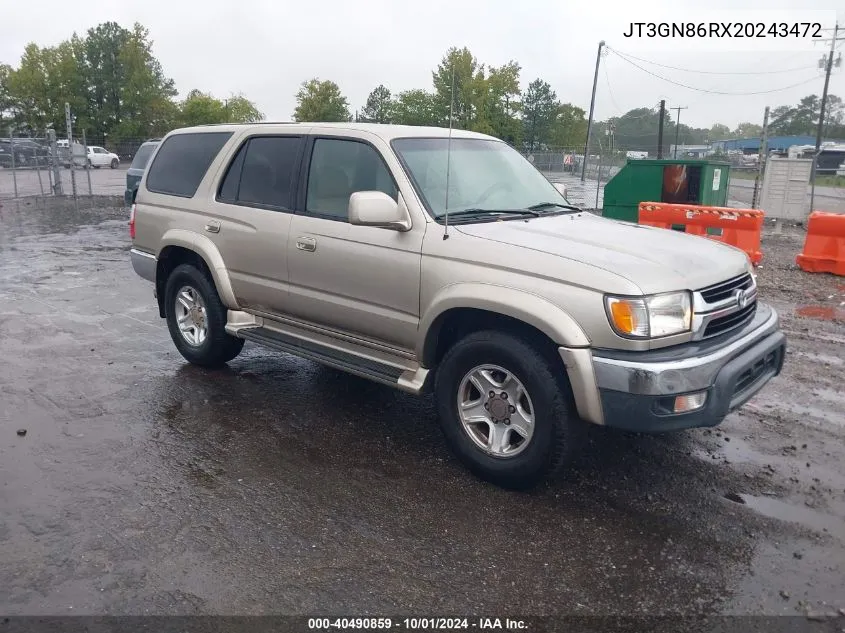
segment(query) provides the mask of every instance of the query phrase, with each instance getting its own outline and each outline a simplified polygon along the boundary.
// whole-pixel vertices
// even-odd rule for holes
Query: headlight
[[[656,338],[690,331],[692,320],[691,297],[689,292],[676,292],[636,298],[607,296],[606,301],[608,317],[613,329],[622,336],[633,338]]]

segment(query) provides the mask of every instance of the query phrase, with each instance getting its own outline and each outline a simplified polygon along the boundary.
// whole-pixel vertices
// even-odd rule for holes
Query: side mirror
[[[410,218],[404,203],[398,203],[386,194],[380,191],[362,191],[353,193],[350,197],[348,208],[348,215],[350,223],[354,225],[369,226],[391,229],[401,231],[408,231],[411,227]]]
[[[566,186],[562,183],[553,183],[554,188],[565,198],[567,197],[567,193]]]

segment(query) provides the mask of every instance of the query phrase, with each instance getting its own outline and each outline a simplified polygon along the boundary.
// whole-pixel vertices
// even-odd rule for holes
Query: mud
[[[759,281],[762,298],[780,310],[790,343],[784,374],[717,429],[645,437],[593,428],[585,451],[564,477],[529,493],[511,493],[475,480],[451,457],[437,428],[432,400],[416,398],[297,359],[249,346],[223,371],[204,371],[184,364],[156,311],[151,286],[134,275],[128,261],[127,216],[121,208],[6,206],[0,212],[0,614],[38,614],[481,613],[498,615],[581,614],[834,614],[845,605],[845,324],[839,312],[845,297],[842,278],[801,273],[793,262],[804,237],[799,227],[765,237]]]

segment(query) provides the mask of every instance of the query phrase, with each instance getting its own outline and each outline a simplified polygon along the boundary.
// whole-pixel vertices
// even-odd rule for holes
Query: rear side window
[[[291,185],[302,139],[294,136],[253,137],[243,145],[230,165],[220,189],[218,200],[228,203],[286,209],[291,209]]]
[[[208,168],[222,147],[231,136],[231,132],[216,132],[212,133],[195,133],[179,134],[169,137],[162,145],[149,169],[146,186],[149,191],[189,198],[193,196]]]
[[[134,157],[130,167],[132,169],[144,169],[146,166],[157,144],[143,144],[138,150]]]

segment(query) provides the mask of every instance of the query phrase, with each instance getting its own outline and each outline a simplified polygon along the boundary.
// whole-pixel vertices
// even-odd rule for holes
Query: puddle
[[[815,305],[797,307],[796,311],[796,315],[801,317],[832,321],[845,320],[845,309],[839,307]]]
[[[840,539],[845,540],[845,522],[842,518],[829,515],[807,507],[792,505],[773,497],[760,497],[745,494],[739,495],[748,507],[758,513],[767,517],[801,525],[819,532],[826,532]]]

